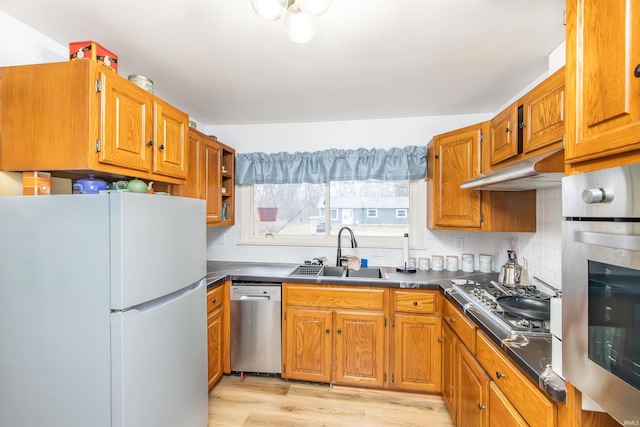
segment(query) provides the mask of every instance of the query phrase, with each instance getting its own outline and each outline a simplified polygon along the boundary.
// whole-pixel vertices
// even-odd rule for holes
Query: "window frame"
[[[239,227],[238,240],[237,245],[276,246],[317,246],[336,247],[336,236],[327,234],[303,236],[286,236],[282,235],[262,236],[253,235],[253,225],[254,201],[252,184],[236,185],[237,196],[236,205],[236,227]],[[410,248],[415,249],[425,249],[426,219],[426,179],[418,179],[409,181],[409,224]],[[402,236],[393,237],[385,236],[360,236],[356,235],[359,248],[402,248]],[[334,208],[330,208],[329,212],[325,212],[325,224],[329,225]],[[329,201],[329,184],[326,184],[325,196]],[[331,229],[325,225],[327,230]]]

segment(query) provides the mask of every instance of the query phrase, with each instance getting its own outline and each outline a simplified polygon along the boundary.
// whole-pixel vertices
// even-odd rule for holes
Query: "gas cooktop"
[[[470,305],[486,313],[497,322],[502,324],[511,334],[550,336],[548,321],[531,319],[525,317],[512,314],[504,310],[500,305],[497,299],[503,296],[513,295],[545,299],[547,296],[532,286],[526,287],[506,288],[493,281],[486,281],[480,282],[468,280],[457,280],[452,280],[454,290],[463,295],[468,300]]]

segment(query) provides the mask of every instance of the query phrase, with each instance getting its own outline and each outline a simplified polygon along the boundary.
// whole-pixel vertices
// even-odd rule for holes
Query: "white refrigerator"
[[[205,202],[201,200],[157,195],[113,192],[93,195],[65,195],[14,197],[0,197],[0,426],[5,427],[163,427],[205,427],[208,423],[206,308],[206,235]]]

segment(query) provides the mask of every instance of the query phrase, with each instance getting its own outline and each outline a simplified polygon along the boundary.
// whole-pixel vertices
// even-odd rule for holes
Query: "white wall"
[[[205,126],[198,123],[198,129],[217,136],[220,140],[242,152],[314,151],[329,148],[384,148],[426,144],[434,135],[488,119],[492,114],[470,115],[311,123],[253,125]],[[512,248],[529,261],[529,272],[560,287],[560,224],[561,218],[559,189],[538,190],[537,215],[537,233],[480,233],[425,230],[424,250],[409,252],[412,257],[469,253],[475,254],[476,269],[480,252],[494,255],[494,271],[506,261],[506,250]],[[68,47],[58,43],[0,11],[0,66],[63,61],[67,60]],[[237,245],[238,231],[235,227],[208,228],[208,255],[210,259],[244,261],[298,262],[318,256],[335,257],[335,249],[323,247],[264,247]],[[400,265],[401,256],[400,249],[373,249],[359,248],[359,257],[369,258],[372,265]],[[0,172],[0,194],[21,194],[21,174]],[[550,71],[564,61],[562,44],[550,57]],[[463,238],[464,246],[463,251],[455,251],[455,238]]]

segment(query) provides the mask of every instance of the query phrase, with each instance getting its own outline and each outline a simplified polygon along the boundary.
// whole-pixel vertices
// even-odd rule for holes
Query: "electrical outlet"
[[[456,251],[463,251],[464,249],[464,239],[462,238],[456,238],[455,241],[455,247]]]

